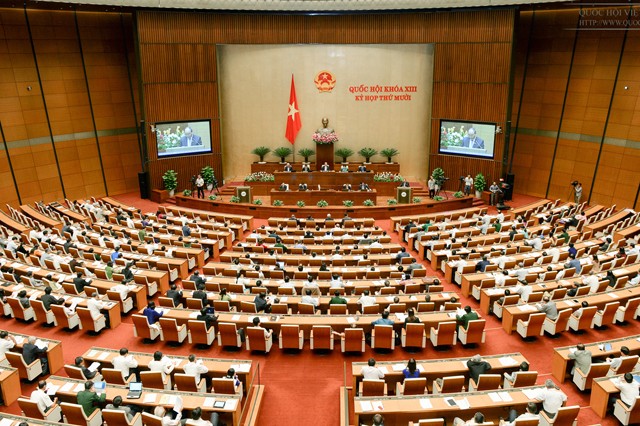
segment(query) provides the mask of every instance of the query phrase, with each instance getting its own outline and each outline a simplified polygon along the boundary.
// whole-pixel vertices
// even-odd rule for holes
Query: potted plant
[[[298,153],[300,156],[304,157],[304,162],[308,163],[309,161],[309,157],[315,154],[315,150],[314,150],[310,148],[303,148],[299,150]]]
[[[210,192],[213,188],[214,180],[215,180],[215,176],[213,168],[209,166],[206,166],[202,168],[200,173],[204,181],[207,186],[207,188]]]
[[[475,177],[474,182],[475,192],[476,198],[481,198],[485,187],[486,187],[486,181],[484,177],[481,173],[478,173]]]
[[[177,173],[173,170],[167,170],[162,177],[164,188],[169,191],[170,197],[173,197],[178,184],[177,177]]]
[[[288,147],[277,147],[273,152],[274,155],[280,158],[280,162],[283,163],[287,162],[286,161],[286,157],[287,157],[293,153],[292,149]]]
[[[213,201],[217,200],[218,197],[215,195],[209,195],[208,198],[209,200]]]
[[[317,203],[317,207],[323,208],[328,206],[329,205],[327,201],[325,200],[319,200]]]
[[[387,157],[387,163],[393,163],[392,159],[393,157],[398,155],[399,151],[395,148],[386,148],[382,150],[381,149],[380,153],[382,156]]]
[[[240,203],[240,197],[234,196],[233,196],[230,198],[230,202],[233,203]]]
[[[413,197],[412,199],[412,203],[421,203],[422,200],[421,197]]]
[[[387,200],[387,204],[390,206],[393,205],[397,205],[397,199],[393,198]]]
[[[273,206],[283,206],[284,204],[282,200],[274,200],[273,202]]]
[[[192,196],[192,191],[188,189],[184,189],[186,190],[183,190],[182,194],[185,196]]]
[[[444,197],[440,196],[434,196],[434,201],[443,201],[444,199]]]
[[[455,194],[454,192],[454,197],[457,198],[463,198],[464,196],[463,192],[459,191],[458,190]]]
[[[256,205],[261,205],[263,204],[261,200],[259,199],[257,199],[253,201],[253,204]]]
[[[352,200],[344,200],[343,203],[344,206],[347,207],[353,207],[353,203],[354,204]]]
[[[442,168],[437,168],[433,171],[432,175],[437,185],[441,188],[445,180],[445,174]]]
[[[352,156],[354,153],[354,151],[348,148],[340,148],[335,151],[335,155],[342,158],[342,163],[347,163],[348,161],[348,157]]]
[[[365,163],[370,163],[370,161],[371,157],[375,156],[378,152],[375,148],[364,147],[358,151],[359,155],[360,155],[365,158]]]
[[[363,205],[368,207],[373,206],[376,204],[370,199],[368,199],[363,202]]]
[[[305,202],[301,200],[300,200],[298,201],[297,201],[296,205],[299,207],[305,207]]]
[[[262,164],[265,163],[264,158],[270,151],[271,153],[271,149],[265,146],[259,146],[261,147],[257,147],[252,150],[252,153],[260,157],[260,161],[258,162]]]

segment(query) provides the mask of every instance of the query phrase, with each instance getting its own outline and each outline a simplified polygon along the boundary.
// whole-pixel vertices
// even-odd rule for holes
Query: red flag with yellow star
[[[291,144],[295,144],[295,139],[298,133],[302,126],[300,114],[299,112],[295,89],[294,78],[292,74],[290,93],[290,98],[288,108],[287,122],[285,136],[290,142]]]

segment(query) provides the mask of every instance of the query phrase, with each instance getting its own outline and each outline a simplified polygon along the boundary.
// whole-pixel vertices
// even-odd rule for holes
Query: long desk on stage
[[[341,185],[346,183],[350,184],[354,187],[362,182],[367,183],[370,187],[374,182],[373,178],[374,172],[366,172],[344,173],[311,171],[313,172],[275,172],[275,186],[279,186],[283,182],[292,186],[305,183],[310,187],[313,185],[329,186],[334,185]]]
[[[14,403],[21,395],[21,390],[19,374],[16,368],[0,366],[0,391],[2,396],[2,400],[5,406],[8,406]]]
[[[325,190],[291,191],[280,191],[276,189],[270,190],[271,203],[276,200],[280,200],[286,205],[295,205],[298,201],[302,200],[308,205],[316,205],[320,200],[324,200],[330,205],[338,205],[342,206],[344,201],[348,200],[353,201],[354,205],[362,205],[365,200],[372,200],[375,204],[377,201],[377,193],[375,190],[367,191],[347,191]]]
[[[250,379],[253,375],[253,365],[251,360],[212,358],[202,357],[197,358],[210,370],[202,376],[213,377],[221,377],[225,376],[229,368],[234,368],[238,376],[239,380],[243,382],[243,386],[246,391]],[[102,367],[112,368],[112,362],[115,357],[119,355],[119,350],[94,346],[89,349],[82,355],[87,366],[94,362],[98,362]],[[129,351],[129,355],[133,355],[138,362],[138,368],[142,371],[148,371],[148,363],[153,360],[153,353]],[[170,355],[171,359],[181,361],[176,365],[174,373],[183,373],[183,367],[188,361],[188,356]]]
[[[508,408],[514,408],[519,412],[523,412],[528,403],[535,400],[535,396],[543,387],[535,387],[519,388],[496,391],[456,393],[437,395],[425,395],[390,397],[356,397],[354,406],[355,414],[354,424],[370,423],[374,413],[379,413],[385,417],[385,425],[392,426],[406,425],[410,421],[415,421],[426,418],[445,418],[449,425],[455,416],[465,419],[472,418],[475,412],[481,411],[489,420],[504,416]],[[467,400],[469,408],[462,408],[459,403],[452,406],[448,403],[452,398],[456,401]],[[501,399],[501,394],[507,394],[506,401]]]
[[[427,377],[427,387],[432,394],[432,385],[434,380],[438,378],[463,375],[468,382],[469,376],[469,370],[467,366],[468,357],[464,358],[452,358],[421,360],[416,360],[418,369],[421,377]],[[521,363],[528,360],[520,353],[511,353],[507,354],[499,354],[482,357],[491,365],[491,374],[502,374],[506,372],[511,373],[518,370]],[[376,367],[381,368],[385,375],[384,380],[387,384],[389,390],[395,389],[396,383],[401,383],[404,379],[403,370],[406,366],[408,360],[380,361],[376,362]],[[363,367],[367,365],[367,362],[352,362],[352,375],[353,389],[358,390],[358,384],[362,378],[361,372]]]
[[[585,344],[585,348],[591,351],[593,359],[599,360],[603,360],[609,357],[620,355],[620,349],[623,345],[628,347],[631,355],[640,354],[640,335],[635,335],[622,338]],[[568,356],[575,347],[575,345],[562,347],[554,348],[552,359],[552,376],[561,383],[565,381],[573,365],[573,361]],[[608,343],[612,346],[610,350],[600,349],[599,345],[603,345]]]
[[[240,425],[241,403],[240,396],[208,393],[202,394],[198,393],[144,388],[140,398],[132,400],[126,398],[129,391],[127,386],[107,384],[106,389],[106,403],[111,403],[116,396],[121,396],[123,400],[123,405],[131,404],[143,407],[151,412],[155,406],[161,405],[170,410],[174,405],[172,396],[181,396],[184,404],[184,409],[190,411],[198,407],[202,408],[204,418],[208,418],[210,413],[215,411],[219,413],[222,421],[229,422],[235,426]],[[50,385],[59,386],[55,395],[63,402],[77,403],[77,391],[84,388],[85,381],[56,376],[50,376],[47,381]],[[214,400],[225,400],[225,408],[215,408],[211,405]]]

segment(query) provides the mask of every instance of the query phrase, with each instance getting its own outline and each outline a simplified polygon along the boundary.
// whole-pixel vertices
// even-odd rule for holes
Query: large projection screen
[[[314,131],[322,126],[321,119],[326,116],[340,139],[335,148],[347,147],[356,152],[349,160],[353,162],[365,161],[357,153],[363,147],[371,147],[379,150],[390,147],[397,148],[401,153],[393,159],[401,164],[401,173],[406,177],[426,180],[430,135],[432,85],[433,77],[433,46],[426,44],[406,45],[222,45],[217,48],[221,104],[223,161],[226,176],[240,179],[250,173],[250,165],[259,159],[250,153],[253,148],[263,145],[272,148],[291,145],[285,137],[285,133],[292,73],[294,78],[302,126],[293,147],[295,152],[302,148],[315,148],[311,138]],[[329,71],[336,81],[332,91],[320,91],[314,81],[320,71]],[[374,156],[373,162],[387,161],[382,156]],[[265,161],[279,161],[276,157],[268,155]],[[294,160],[302,161],[297,153]]]

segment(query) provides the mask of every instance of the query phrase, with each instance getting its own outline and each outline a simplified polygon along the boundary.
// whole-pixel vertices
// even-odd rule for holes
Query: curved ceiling
[[[559,0],[40,0],[39,3],[57,3],[81,5],[132,7],[133,8],[158,8],[216,10],[270,12],[347,12],[370,11],[390,11],[465,8],[492,7],[515,5],[527,5],[559,2]]]

